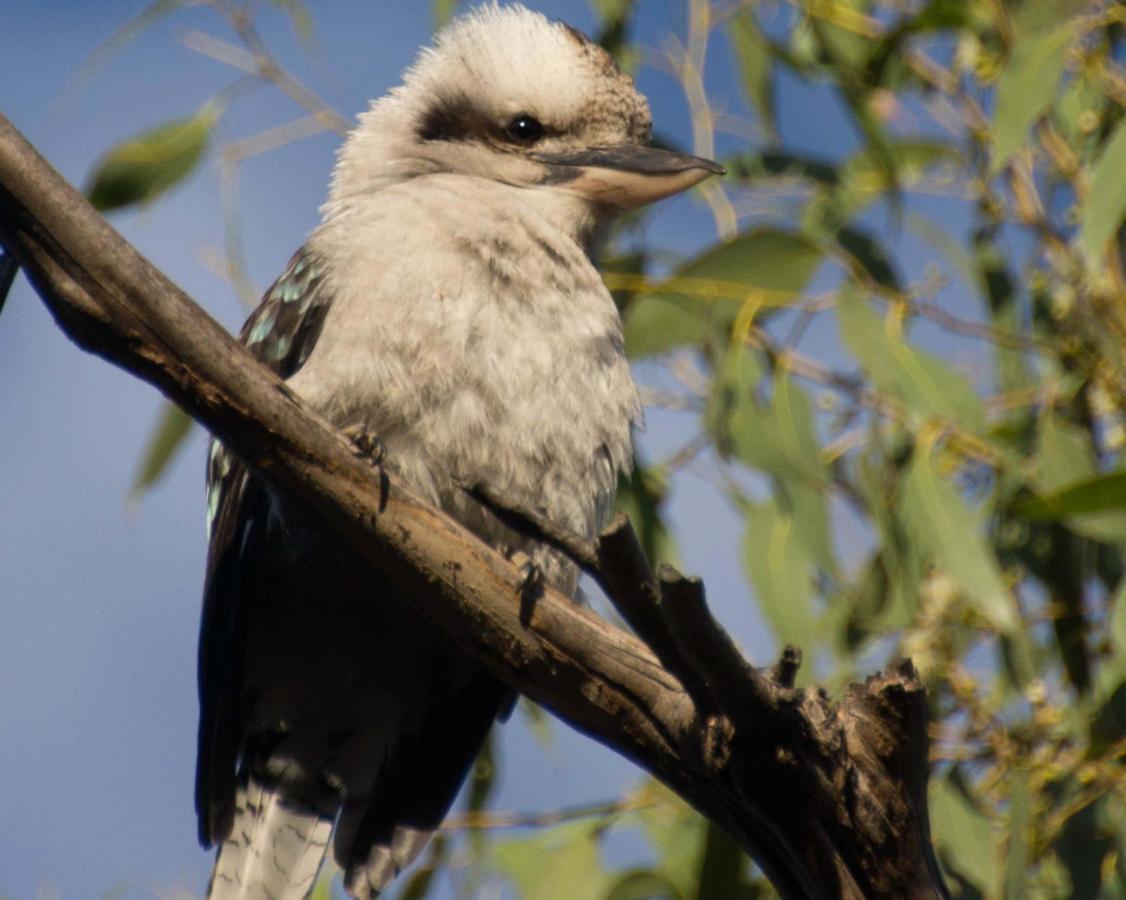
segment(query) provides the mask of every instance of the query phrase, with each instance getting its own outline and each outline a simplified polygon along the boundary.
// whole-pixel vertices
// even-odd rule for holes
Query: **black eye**
[[[506,136],[515,143],[530,145],[540,140],[544,134],[544,127],[538,120],[527,114],[522,113],[516,116],[505,129]]]

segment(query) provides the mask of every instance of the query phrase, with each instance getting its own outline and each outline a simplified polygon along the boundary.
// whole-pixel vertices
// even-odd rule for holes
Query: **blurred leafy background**
[[[968,0],[685,0],[656,13],[664,31],[638,39],[635,19],[663,4],[594,0],[594,35],[632,72],[660,71],[687,109],[687,134],[656,133],[658,142],[724,161],[730,175],[699,188],[693,201],[708,215],[710,235],[686,247],[673,227],[653,227],[651,212],[632,215],[616,229],[601,261],[624,318],[628,346],[648,409],[674,441],[641,441],[640,466],[621,497],[653,558],[677,558],[676,530],[708,531],[710,521],[670,522],[666,496],[707,487],[723,498],[736,527],[746,583],[736,602],[754,605],[777,645],[793,642],[806,652],[801,679],[837,690],[901,654],[912,657],[926,682],[932,711],[930,801],[935,844],[956,897],[1126,898],[1126,614],[1123,547],[1126,540],[1125,396],[1126,10],[1109,2]],[[489,744],[449,828],[396,896],[520,896],[530,900],[767,897],[773,892],[730,840],[662,788],[640,777],[605,802],[516,814],[492,808],[503,759]],[[93,57],[92,79],[101,59],[189,5],[209,6],[222,26],[182,33],[182,43],[232,70],[231,80],[188,115],[148,127],[105,151],[85,182],[92,201],[106,211],[162,203],[166,192],[213,166],[224,212],[221,246],[208,260],[248,305],[261,292],[245,261],[239,186],[243,163],[325,131],[346,132],[348,121],[287,67],[259,32],[258,22],[287,17],[305,53],[317,54],[318,21],[335,13],[287,0],[190,4],[159,0],[126,25]],[[164,475],[193,431],[188,419],[168,405],[142,454],[133,490],[141,495]],[[275,90],[299,110],[236,139],[223,132],[247,94]],[[640,835],[644,849],[621,864],[602,849],[624,830]],[[556,725],[525,703],[526,722],[550,750]],[[780,105],[797,83],[820,97],[807,113]],[[456,13],[459,3],[432,3],[436,27]],[[321,895],[339,890],[327,872]]]

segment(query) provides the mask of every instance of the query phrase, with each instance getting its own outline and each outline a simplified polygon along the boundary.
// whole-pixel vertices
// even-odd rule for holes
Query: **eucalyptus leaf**
[[[992,233],[980,232],[974,236],[972,272],[986,303],[992,325],[1002,332],[1016,334],[1021,332],[1021,313],[1015,279],[1012,274],[1005,254]],[[1022,350],[994,341],[993,349],[1000,386],[1006,390],[1017,390],[1032,383],[1033,377]]]
[[[1040,493],[1052,493],[1071,483],[1086,479],[1097,474],[1097,470],[1089,434],[1086,430],[1063,419],[1052,411],[1048,410],[1039,417],[1035,455],[1035,485]]]
[[[704,252],[648,291],[637,296],[626,311],[624,327],[627,352],[634,357],[654,355],[687,345],[698,344],[708,336],[726,336],[740,310],[748,303],[767,311],[787,304],[802,291],[821,263],[822,253],[815,243],[796,233],[770,228],[755,228]]]
[[[624,319],[625,344],[628,355],[635,358],[661,354],[680,347],[691,346],[703,343],[709,334],[709,313],[704,301],[691,300],[678,295],[644,295],[635,299],[629,306]]]
[[[1078,480],[1065,485],[1053,493],[1028,498],[1016,504],[1015,511],[1023,517],[1036,521],[1062,521],[1074,516],[1111,511],[1126,510],[1126,470],[1117,470],[1112,472]]]
[[[868,573],[869,583],[862,586],[873,593],[866,597],[857,598],[861,603],[864,599],[884,601],[869,607],[858,606],[858,615],[877,613],[877,621],[867,623],[870,628],[884,623],[889,629],[908,624],[918,608],[919,586],[923,579],[924,566],[923,551],[910,537],[902,520],[899,501],[904,474],[901,461],[873,450],[860,457],[856,469],[855,485],[863,498],[874,524],[879,552],[872,564],[876,570]],[[886,580],[886,589],[879,583]]]
[[[1021,623],[985,536],[984,523],[979,513],[970,509],[952,484],[937,472],[932,450],[918,446],[906,476],[901,502],[902,519],[913,538],[960,586],[973,608],[1001,632],[1012,635],[1021,628]]]
[[[747,418],[754,420],[750,428],[763,417],[756,403],[762,372],[757,353],[742,343],[729,346],[716,365],[704,418],[705,425],[718,453],[725,458],[741,453],[741,431]]]
[[[1109,615],[1109,626],[1108,630],[1111,644],[1118,667],[1123,677],[1126,677],[1126,584],[1124,584],[1114,596]]]
[[[1029,877],[1032,860],[1029,842],[1029,832],[1031,827],[1032,800],[1029,771],[1015,767],[1010,775],[1011,779],[1008,830],[1008,845],[1005,857],[1005,871],[1003,897],[1007,900],[1025,900],[1029,895]]]
[[[1092,132],[1084,123],[1090,120],[1100,121],[1105,114],[1109,98],[1101,91],[1098,79],[1091,73],[1080,71],[1063,89],[1059,98],[1049,110],[1054,122],[1068,141],[1076,148],[1081,150],[1089,143],[1098,138],[1098,131]]]
[[[460,0],[431,0],[431,16],[434,29],[439,30],[449,23],[455,14]]]
[[[925,31],[955,28],[979,28],[993,24],[988,0],[930,0],[918,15],[909,20],[913,34]]]
[[[747,464],[782,479],[797,478],[816,486],[827,484],[827,470],[821,458],[820,447],[815,433],[812,406],[806,391],[784,372],[776,376],[769,403],[761,404],[749,390],[737,396],[730,406],[729,428],[736,456]]]
[[[621,874],[606,893],[604,900],[683,900],[683,896],[674,883],[666,876],[659,871],[643,869],[634,869]]]
[[[819,50],[821,59],[829,62],[835,69],[843,71],[857,70],[866,62],[875,45],[873,39],[853,28],[842,27],[834,22],[841,21],[847,23],[856,14],[857,6],[848,0],[825,0],[825,2],[808,5],[810,29]]]
[[[948,778],[939,777],[930,780],[929,805],[935,841],[945,867],[954,870],[974,887],[981,896],[992,896],[998,881],[999,860],[996,845],[997,832],[992,823],[966,795],[961,787]]]
[[[598,837],[602,822],[580,821],[552,827],[528,838],[501,842],[491,848],[494,867],[519,889],[522,900],[603,900],[614,881],[602,866],[599,856]]]
[[[816,487],[797,479],[779,480],[775,483],[775,497],[778,507],[794,521],[796,533],[810,559],[826,573],[836,573],[838,567],[834,547],[833,531],[831,526],[828,491],[821,487]]]
[[[1027,37],[1017,43],[1001,75],[996,92],[996,111],[993,124],[993,141],[991,171],[996,175],[1025,141],[1029,128],[1051,103],[1066,65],[1066,51],[1073,38],[1073,29],[1062,26]]]
[[[836,308],[842,339],[879,389],[896,398],[917,421],[938,420],[957,423],[966,430],[977,431],[983,428],[985,416],[981,400],[964,378],[954,372],[941,360],[910,346],[897,335],[891,333],[857,290],[847,287],[841,291]]]
[[[213,128],[219,117],[219,106],[209,102],[193,116],[172,121],[147,131],[114,147],[99,160],[90,179],[86,192],[89,200],[98,210],[107,211],[151,201],[183,180],[194,170],[202,158]]]
[[[760,606],[776,637],[778,645],[791,644],[798,646],[808,645],[810,636],[816,631],[813,611],[813,562],[796,528],[794,518],[780,510],[774,500],[748,506],[746,518],[747,526],[743,542],[744,562]],[[799,673],[799,679],[805,671],[804,667]]]
[[[769,135],[776,135],[777,125],[774,107],[773,56],[770,44],[763,35],[751,9],[746,9],[733,14],[727,29],[738,64],[744,89],[759,116],[764,131]]]
[[[1114,833],[1121,833],[1121,815],[1117,816],[1117,828],[1107,829],[1099,820],[1111,804],[1113,798],[1105,797],[1095,803],[1078,809],[1066,822],[1058,839],[1056,848],[1060,858],[1067,869],[1071,882],[1067,900],[1109,900],[1116,895],[1106,890],[1113,885],[1114,873],[1110,872],[1110,883],[1104,883],[1100,873],[1107,854],[1114,851]]]
[[[1122,119],[1114,131],[1091,175],[1091,180],[1084,207],[1080,237],[1088,256],[1093,259],[1100,257],[1104,252],[1108,241],[1122,225],[1126,209],[1126,119]]]
[[[620,480],[616,500],[616,509],[629,517],[647,559],[654,568],[661,563],[676,564],[675,543],[663,520],[662,510],[666,488],[665,479],[658,471],[645,467],[635,458],[630,475]]]
[[[175,456],[182,450],[193,427],[193,419],[179,407],[169,401],[165,401],[157,422],[149,437],[130,490],[130,494],[135,497],[145,492],[162,478]]]
[[[683,898],[695,898],[698,881],[700,861],[705,845],[707,822],[682,800],[662,785],[654,782],[648,790],[652,802],[640,810],[637,815],[645,836],[653,848],[659,861],[659,870],[676,888]]]
[[[1102,701],[1090,721],[1091,751],[1096,752],[1110,748],[1115,742],[1121,742],[1126,731],[1126,678],[1122,678]]]
[[[733,838],[713,822],[708,822],[696,896],[700,898],[712,898],[728,897],[734,900],[738,895],[738,888],[743,880],[748,861],[745,855]]]
[[[1074,0],[1035,0],[1014,5],[1011,21],[1018,39],[1027,39],[1039,33],[1065,28],[1080,10]]]

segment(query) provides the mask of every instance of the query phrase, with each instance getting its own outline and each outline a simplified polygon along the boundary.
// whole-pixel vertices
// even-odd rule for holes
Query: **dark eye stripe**
[[[447,141],[453,142],[478,140],[485,141],[501,140],[528,148],[540,141],[548,131],[536,117],[526,113],[517,114],[507,125],[501,126],[487,120],[467,98],[459,97],[453,98],[447,97],[436,101],[418,118],[416,132],[421,140],[426,142]]]
[[[479,121],[468,103],[459,103],[447,100],[438,102],[429,108],[420,120],[417,130],[420,138],[425,141],[457,141],[470,139],[481,132]]]

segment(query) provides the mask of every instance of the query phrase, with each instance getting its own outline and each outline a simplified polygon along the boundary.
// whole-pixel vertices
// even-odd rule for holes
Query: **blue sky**
[[[169,476],[137,504],[126,502],[138,457],[161,403],[156,391],[70,345],[22,278],[0,317],[0,718],[0,822],[0,897],[89,897],[116,888],[126,897],[167,896],[171,887],[201,893],[212,859],[196,845],[192,792],[196,726],[195,646],[204,557],[203,435],[198,431]],[[0,16],[0,108],[69,180],[82,184],[98,154],[117,141],[171,117],[189,114],[233,79],[230,70],[187,49],[181,39],[188,28],[230,38],[210,9],[186,9],[163,21],[78,81],[75,76],[91,52],[144,4],[119,0],[85,3],[6,3]],[[283,61],[349,118],[390,87],[430,32],[428,2],[343,2],[311,5],[318,48],[305,52],[280,14],[264,10],[261,30]],[[252,160],[241,168],[241,210],[250,276],[259,288],[266,287],[317,220],[338,138],[328,132]],[[202,262],[222,245],[218,173],[213,157],[199,174],[152,207],[112,218],[124,235],[231,330],[245,315],[229,284]],[[613,797],[637,779],[636,769],[559,724],[547,756],[517,716],[501,730],[505,767],[496,807],[531,810]],[[670,508],[685,569],[705,576],[722,620],[758,661],[770,654],[773,645],[752,605],[739,562],[740,524],[705,480],[691,477],[676,489]],[[780,85],[782,127],[790,147],[837,157],[858,145],[853,129],[821,88],[801,89],[791,80]],[[714,239],[710,216],[697,200],[682,198],[665,204],[652,223],[658,242],[687,251]],[[220,144],[297,117],[301,112],[271,89],[239,99],[219,129]],[[680,89],[669,76],[647,67],[638,75],[660,132],[688,144],[691,126]],[[686,14],[681,2],[646,2],[637,25],[641,40],[656,47],[670,30],[683,38]],[[652,413],[642,446],[654,455],[683,441],[683,419]],[[530,3],[589,31],[593,18],[584,0]],[[709,83],[731,84],[727,47],[717,40]],[[638,852],[627,840],[615,851],[620,857]],[[959,209],[946,214],[955,227]]]

